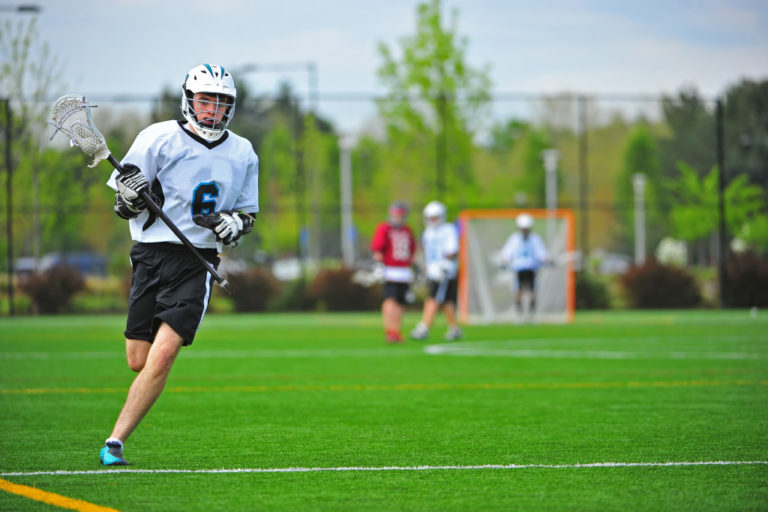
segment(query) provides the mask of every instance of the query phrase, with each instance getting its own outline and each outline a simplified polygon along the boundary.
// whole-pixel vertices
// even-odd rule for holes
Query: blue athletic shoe
[[[128,465],[128,462],[123,457],[123,451],[122,447],[119,443],[111,442],[107,442],[100,452],[99,458],[101,463],[106,466],[121,465]]]

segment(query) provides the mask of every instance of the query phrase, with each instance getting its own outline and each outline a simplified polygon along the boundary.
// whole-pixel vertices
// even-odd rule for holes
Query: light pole
[[[355,257],[355,241],[353,219],[353,203],[351,161],[351,152],[353,145],[352,137],[346,136],[339,137],[340,157],[341,223],[341,239],[342,259],[345,266],[350,268],[354,265]]]
[[[635,254],[634,258],[636,266],[640,266],[645,263],[646,247],[645,212],[645,194],[646,176],[642,173],[635,173],[633,176],[634,198],[634,208]]]

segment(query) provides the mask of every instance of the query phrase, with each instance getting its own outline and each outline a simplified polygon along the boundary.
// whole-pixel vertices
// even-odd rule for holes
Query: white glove
[[[126,210],[135,216],[146,208],[145,202],[141,197],[142,192],[149,189],[149,184],[145,176],[139,168],[127,163],[124,167],[125,171],[117,176],[115,180],[122,204]]]
[[[383,263],[376,263],[374,267],[372,272],[372,276],[373,282],[379,283],[384,281],[385,267]]]
[[[219,212],[213,229],[217,239],[229,247],[239,239],[244,226],[242,220],[238,214],[227,212]]]
[[[440,280],[448,279],[451,275],[453,270],[453,266],[451,261],[447,260],[442,260],[439,265],[440,275],[441,276]]]

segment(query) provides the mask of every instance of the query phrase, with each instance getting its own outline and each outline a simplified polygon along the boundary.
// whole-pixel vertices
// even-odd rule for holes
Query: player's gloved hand
[[[372,273],[372,278],[374,282],[384,282],[385,265],[381,262],[377,262],[374,266]]]
[[[137,216],[146,208],[146,204],[144,200],[141,196],[142,192],[149,189],[149,183],[139,168],[131,164],[124,165],[125,172],[120,174],[116,178],[116,183],[118,191],[115,197],[114,211],[121,217],[127,219],[133,218]]]
[[[221,211],[208,215],[197,215],[193,216],[193,221],[197,224],[201,226],[212,230],[216,236],[216,240],[228,246],[235,246],[242,235],[250,232],[253,226],[253,217],[249,214],[230,211]]]
[[[444,260],[440,262],[439,267],[441,278],[442,281],[450,277],[453,269],[452,263],[448,260]]]

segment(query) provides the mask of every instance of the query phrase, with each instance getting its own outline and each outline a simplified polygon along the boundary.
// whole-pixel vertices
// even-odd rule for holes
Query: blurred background
[[[224,0],[215,3],[193,1],[76,1],[0,2],[0,119],[2,123],[0,315],[69,312],[83,313],[124,311],[130,271],[128,253],[131,243],[127,225],[112,212],[113,192],[104,185],[111,169],[107,162],[88,169],[89,159],[60,140],[50,142],[46,123],[51,103],[62,94],[78,92],[97,105],[95,122],[120,160],[140,129],[153,122],[179,118],[180,88],[187,70],[203,61],[223,65],[234,74],[239,95],[232,130],[250,140],[260,159],[260,214],[254,232],[223,257],[222,269],[235,285],[235,296],[214,298],[212,311],[378,309],[378,289],[354,278],[370,265],[369,240],[392,200],[406,200],[411,206],[410,226],[422,231],[421,208],[434,198],[447,204],[450,220],[466,209],[567,208],[575,213],[577,308],[768,307],[768,5],[759,1],[645,2],[641,5],[604,1],[531,3],[518,1],[394,0],[387,2],[285,0],[279,3]]]

